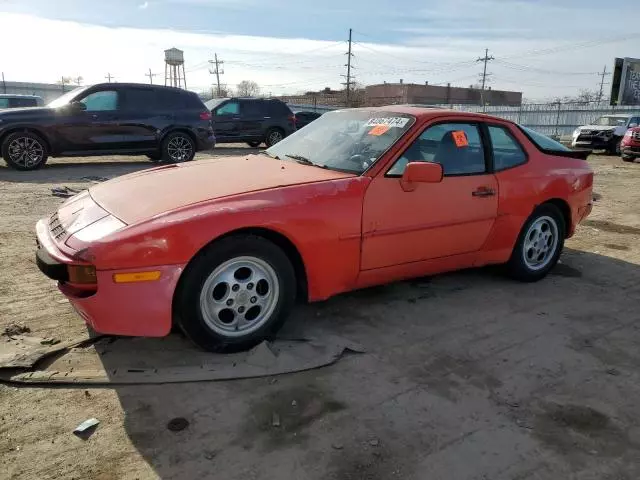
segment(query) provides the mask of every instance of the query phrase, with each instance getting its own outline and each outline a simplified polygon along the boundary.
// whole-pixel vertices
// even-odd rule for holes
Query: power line
[[[595,72],[571,72],[551,70],[547,69],[543,69],[526,65],[515,64],[510,62],[505,61],[499,58],[495,60],[500,65],[513,70],[524,72],[530,71],[533,72],[550,75],[560,75],[577,76],[581,76],[594,75]]]

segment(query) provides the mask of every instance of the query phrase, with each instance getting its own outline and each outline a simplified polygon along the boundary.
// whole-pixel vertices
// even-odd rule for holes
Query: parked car
[[[318,112],[304,111],[299,111],[295,112],[296,120],[296,127],[299,129],[307,125],[318,118],[323,114]]]
[[[628,130],[624,136],[621,145],[621,155],[623,160],[627,162],[634,162],[636,158],[640,157],[640,127],[633,127]]]
[[[37,263],[44,274],[59,282],[59,288],[93,329],[106,334],[164,337],[176,324],[199,346],[216,352],[246,349],[275,334],[298,298],[317,302],[346,291],[440,272],[492,264],[506,264],[508,273],[525,283],[542,279],[556,265],[565,241],[591,210],[593,174],[584,152],[572,151],[549,138],[505,120],[472,113],[402,106],[331,111],[296,133],[257,155],[221,158],[167,166],[127,175],[96,185],[68,200],[50,217],[37,222]]]
[[[33,95],[2,94],[0,94],[0,110],[7,109],[16,108],[33,107],[42,106],[44,102],[41,97]]]
[[[252,147],[257,147],[263,142],[269,147],[277,143],[292,133],[296,130],[296,117],[288,106],[283,102],[277,99],[245,98],[225,98],[211,100],[205,103],[211,111],[214,131],[218,143],[247,143]]]
[[[142,154],[155,161],[163,159],[172,162],[191,161],[198,150],[210,149],[215,144],[209,111],[195,93],[175,88],[139,84],[107,83],[79,88],[67,93],[44,107],[6,110],[0,112],[0,143],[2,155],[8,166],[20,170],[32,170],[42,167],[49,157],[127,154],[131,155]]]
[[[628,129],[640,125],[640,113],[635,114],[617,114],[605,115],[596,120],[593,124],[579,127],[573,132],[572,147],[599,149],[605,150],[614,155],[620,155],[620,147],[622,139]]]

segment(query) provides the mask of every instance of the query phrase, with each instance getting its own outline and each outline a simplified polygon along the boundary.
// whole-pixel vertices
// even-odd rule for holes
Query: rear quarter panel
[[[552,200],[560,200],[567,203],[571,212],[571,218],[567,228],[567,237],[572,236],[578,223],[587,213],[592,200],[593,173],[588,163],[584,160],[548,155],[538,150],[521,131],[512,127],[511,131],[525,148],[528,155],[528,162],[523,165],[496,173],[499,186],[499,194],[498,215],[493,229],[483,248],[483,254],[479,256],[478,265],[508,261],[522,227],[532,213],[539,205]]]
[[[190,206],[161,215],[112,235],[92,244],[85,256],[100,270],[108,270],[151,267],[161,265],[183,265],[189,263],[208,244],[225,234],[247,228],[266,228],[282,234],[294,244],[301,256],[306,270],[310,300],[320,300],[351,288],[359,273],[362,204],[363,194],[370,180],[366,176],[341,179],[267,190],[223,198]]]

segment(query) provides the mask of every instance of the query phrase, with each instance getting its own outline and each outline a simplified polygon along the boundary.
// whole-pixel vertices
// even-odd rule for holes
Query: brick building
[[[445,86],[439,86],[424,84],[409,84],[401,82],[393,84],[387,83],[367,86],[365,90],[365,106],[378,106],[394,104],[452,104],[482,105],[482,95],[486,105],[497,106],[520,106],[522,102],[522,92],[504,91],[487,89],[483,93],[480,89]]]

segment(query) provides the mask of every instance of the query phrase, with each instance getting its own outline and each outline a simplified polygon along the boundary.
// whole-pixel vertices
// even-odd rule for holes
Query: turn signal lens
[[[69,282],[75,284],[97,284],[96,270],[94,266],[88,265],[69,265],[68,268]]]
[[[141,282],[154,281],[159,279],[161,275],[161,271],[149,271],[145,272],[121,273],[117,273],[113,275],[113,279],[115,283],[134,283]]]

